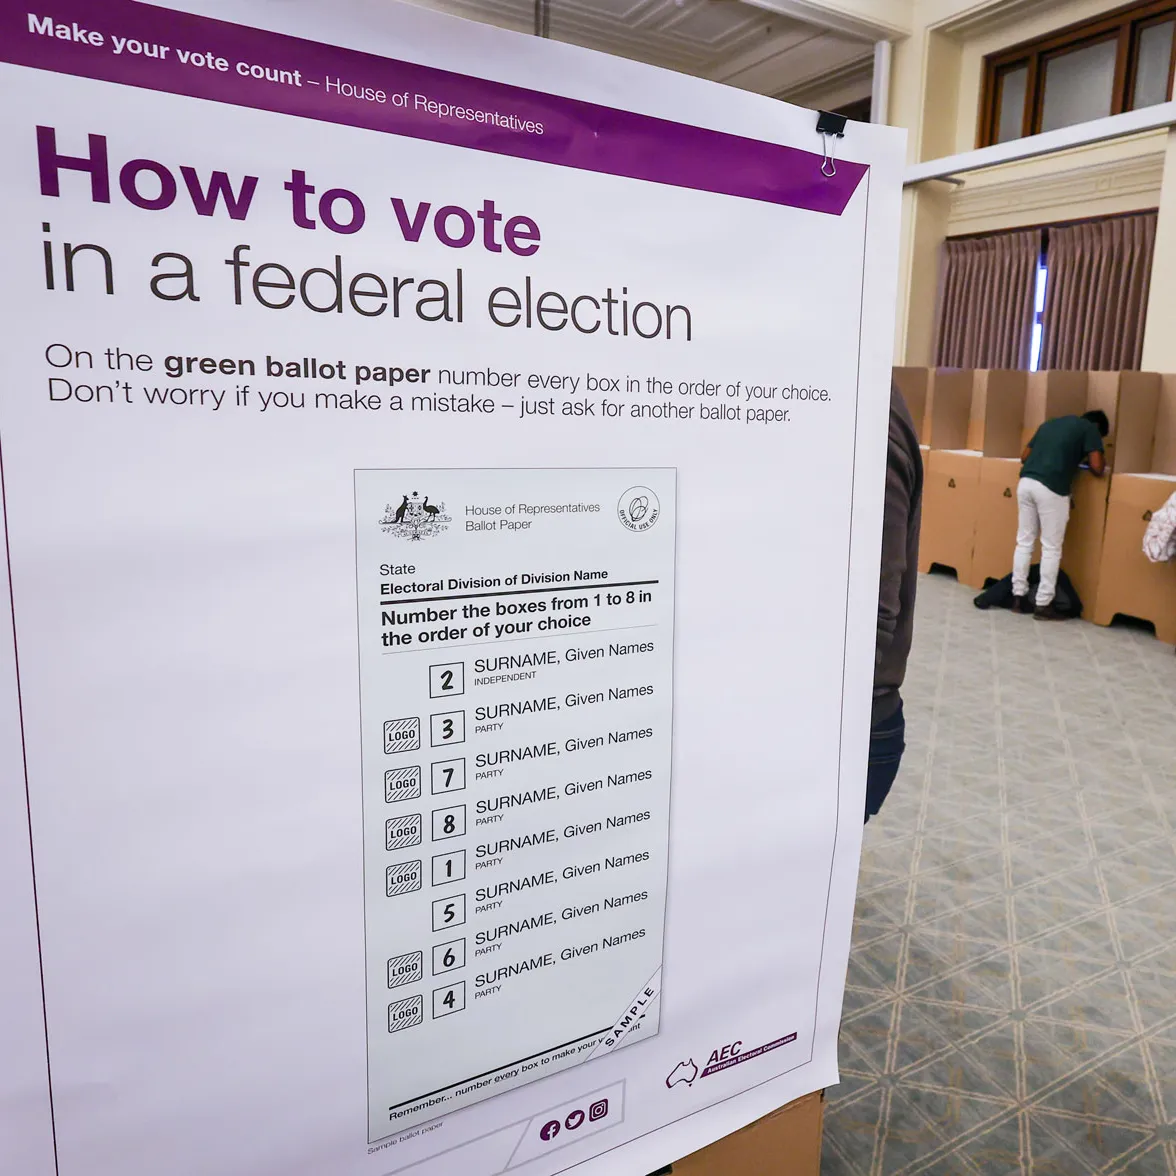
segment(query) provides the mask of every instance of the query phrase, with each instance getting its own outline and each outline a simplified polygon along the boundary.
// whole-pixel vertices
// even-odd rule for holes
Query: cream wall
[[[965,185],[952,191],[946,234],[952,236],[1117,214],[1159,206],[1168,134],[1161,131],[967,174]]]
[[[1145,347],[1145,366],[1170,348],[1172,356],[1165,369],[1176,370],[1176,331],[1161,325],[1161,315],[1170,325],[1176,312],[1176,138],[1162,131],[966,174],[962,187],[931,180],[904,192],[902,260],[895,346],[896,362],[925,367],[932,362],[941,252],[945,237],[1162,207]],[[976,146],[984,56],[1123,6],[1121,0],[1068,0],[1040,3],[1029,0],[915,0],[914,35],[895,46],[889,121],[910,129],[908,154],[914,162],[971,150]],[[1166,174],[1168,201],[1162,199]]]
[[[1176,129],[1167,132],[1167,145],[1152,277],[1141,367],[1145,370],[1176,373]]]

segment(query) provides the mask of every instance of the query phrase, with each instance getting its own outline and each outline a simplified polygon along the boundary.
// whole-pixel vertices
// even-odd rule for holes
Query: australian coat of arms
[[[389,503],[379,524],[384,532],[405,539],[416,541],[438,536],[447,529],[452,520],[445,512],[445,503],[431,503],[428,495],[423,497],[415,490],[411,495],[405,494],[397,507]]]

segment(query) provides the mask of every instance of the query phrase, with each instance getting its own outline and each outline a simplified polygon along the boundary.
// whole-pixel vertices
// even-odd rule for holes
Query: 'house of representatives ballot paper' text
[[[670,804],[676,474],[668,469],[580,470],[361,470],[355,474],[364,803],[370,1138],[374,1140],[657,1033],[658,1026]]]

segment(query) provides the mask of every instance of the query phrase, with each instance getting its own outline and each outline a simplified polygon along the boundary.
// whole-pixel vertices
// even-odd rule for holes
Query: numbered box
[[[464,836],[466,832],[466,805],[460,805],[435,810],[432,814],[432,841],[439,841]]]
[[[458,662],[432,666],[429,670],[430,678],[430,697],[434,699],[460,696],[465,694],[464,671],[464,663]]]
[[[387,962],[387,985],[390,990],[420,981],[423,977],[423,952],[418,952],[401,955],[390,958]]]
[[[441,931],[462,926],[466,921],[466,897],[463,893],[435,900],[432,904],[432,925],[434,931]]]
[[[423,822],[420,813],[387,819],[386,824],[386,850],[391,851],[421,845]]]
[[[466,941],[464,938],[435,946],[432,950],[432,971],[434,976],[443,975],[464,968],[466,964]]]
[[[433,795],[440,795],[465,790],[466,786],[466,763],[465,758],[436,762],[431,765],[431,790]]]
[[[424,997],[417,995],[388,1005],[388,1033],[394,1033],[423,1024]]]
[[[450,853],[434,856],[432,860],[432,886],[439,886],[464,880],[466,876],[466,850],[459,850]]]
[[[421,746],[421,722],[418,717],[388,720],[384,724],[384,754],[395,754],[403,752],[419,750]]]
[[[439,1019],[463,1011],[466,1006],[466,982],[458,981],[450,985],[433,991],[433,1019]]]
[[[385,772],[385,803],[395,803],[418,798],[422,795],[422,774],[420,766],[414,766],[390,769]]]
[[[388,897],[395,897],[421,890],[423,881],[423,862],[418,860],[389,866],[386,870],[386,892]]]
[[[455,745],[465,743],[465,711],[453,711],[432,715],[430,720],[431,732],[431,744],[435,747]]]

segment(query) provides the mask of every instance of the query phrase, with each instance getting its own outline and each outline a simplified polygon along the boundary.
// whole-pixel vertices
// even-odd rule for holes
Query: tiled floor
[[[921,582],[917,634],[907,686],[908,752],[891,799],[866,834],[841,1044],[842,1085],[829,1091],[823,1176],[1006,1176],[1079,1176],[1094,1172],[1176,1176],[1176,655],[1148,634],[1075,622],[1047,624],[1001,610],[983,614],[972,607],[972,591],[935,576]]]

